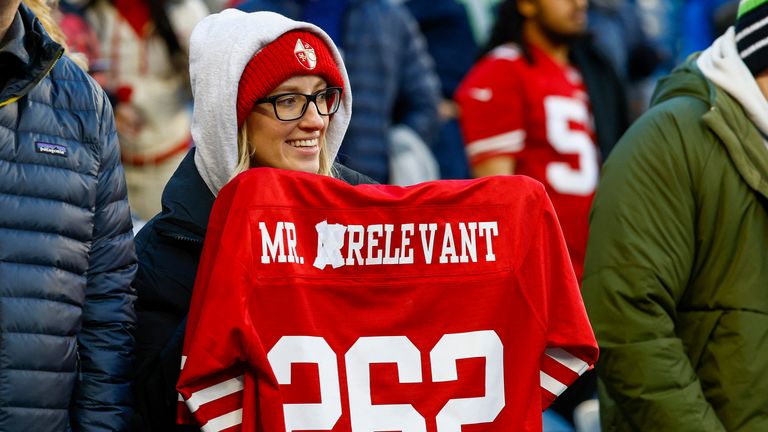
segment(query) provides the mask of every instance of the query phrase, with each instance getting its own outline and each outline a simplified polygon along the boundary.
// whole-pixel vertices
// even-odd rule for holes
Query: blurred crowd
[[[587,245],[590,214],[605,160],[633,122],[646,112],[658,82],[693,53],[706,49],[736,21],[738,0],[334,0],[47,0],[24,0],[29,7],[51,7],[62,33],[49,32],[68,46],[68,53],[103,87],[113,108],[135,232],[161,211],[161,198],[166,184],[194,144],[190,130],[194,106],[189,74],[189,38],[195,25],[208,15],[230,7],[248,11],[271,11],[319,26],[329,35],[344,57],[355,105],[337,160],[380,183],[408,185],[435,179],[462,179],[494,175],[525,174],[543,181],[558,213],[578,279],[586,276]],[[593,432],[599,430],[596,373],[588,372],[545,413],[545,431]]]
[[[706,47],[735,20],[737,0],[595,0],[589,1],[527,0],[547,10],[545,37],[574,48],[561,54],[568,73],[582,74],[576,84],[563,81],[564,97],[574,91],[585,93],[581,105],[552,105],[553,112],[535,114],[534,101],[552,90],[552,86],[536,84],[537,80],[558,80],[559,67],[519,69],[505,62],[520,55],[544,60],[551,52],[515,52],[505,43],[516,40],[525,47],[515,1],[487,0],[59,0],[57,16],[72,55],[84,57],[90,74],[103,86],[113,103],[135,232],[160,211],[162,190],[191,145],[190,124],[193,109],[188,76],[188,40],[194,25],[207,15],[231,6],[246,11],[268,10],[318,25],[330,35],[345,57],[356,107],[337,160],[381,183],[407,185],[434,179],[458,179],[501,174],[525,174],[541,179],[548,177],[540,160],[557,160],[558,156],[519,150],[524,136],[547,142],[535,125],[550,122],[559,111],[565,120],[582,122],[584,135],[564,136],[561,152],[581,164],[579,171],[566,172],[546,185],[558,211],[577,275],[581,278],[587,239],[588,216],[599,174],[599,167],[630,122],[645,112],[657,80],[692,53]],[[597,430],[596,377],[590,371],[545,414],[545,430],[586,432]],[[568,17],[558,18],[554,10],[586,14],[586,22],[571,30]],[[509,92],[491,101],[491,91]]]
[[[383,8],[380,1],[344,0],[164,0],[152,1],[106,0],[59,0],[56,15],[72,55],[86,62],[90,74],[105,88],[114,107],[132,211],[138,226],[159,212],[162,189],[192,143],[189,129],[193,103],[188,81],[188,38],[196,23],[205,16],[231,6],[246,11],[269,10],[318,25],[329,33],[346,57],[356,103],[352,121],[338,160],[382,183],[406,185],[433,179],[470,178],[471,172],[460,124],[461,111],[454,98],[460,82],[487,48],[501,0],[397,0]],[[628,120],[636,118],[646,109],[655,82],[689,54],[706,46],[734,20],[736,1],[729,0],[651,1],[617,0],[594,0],[588,4],[587,36],[597,52],[615,71],[621,92],[625,94]],[[592,101],[592,110],[600,112],[603,101]],[[617,117],[617,129],[625,127]]]

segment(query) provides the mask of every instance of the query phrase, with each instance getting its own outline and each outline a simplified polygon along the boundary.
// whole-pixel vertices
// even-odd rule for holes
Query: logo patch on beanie
[[[314,48],[307,43],[302,41],[301,39],[297,39],[296,44],[294,49],[294,53],[297,59],[301,65],[310,70],[315,69],[317,63],[317,59]]]

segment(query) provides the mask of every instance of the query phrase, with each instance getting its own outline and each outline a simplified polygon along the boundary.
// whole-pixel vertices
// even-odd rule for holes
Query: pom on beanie
[[[331,51],[323,40],[317,36],[306,31],[290,31],[282,35],[256,53],[245,67],[239,82],[236,110],[237,114],[238,128],[242,125],[257,100],[266,96],[276,87],[291,77],[305,75],[316,75],[322,77],[329,86],[343,87],[343,80]]]
[[[736,41],[737,49],[743,61],[755,77],[768,68],[768,0],[741,0],[738,8],[737,17],[735,24]]]

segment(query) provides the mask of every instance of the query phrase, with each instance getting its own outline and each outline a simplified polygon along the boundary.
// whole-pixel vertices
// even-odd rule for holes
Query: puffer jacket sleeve
[[[592,210],[583,284],[584,300],[601,352],[597,367],[599,377],[606,392],[601,394],[601,413],[604,430],[681,431],[723,431],[724,427],[705,397],[698,377],[675,330],[677,308],[686,292],[695,256],[695,231],[697,206],[695,190],[705,172],[707,158],[712,155],[713,146],[697,124],[700,117],[708,108],[704,103],[690,98],[676,98],[651,110],[630,128],[607,160]]]
[[[399,66],[399,87],[396,104],[396,124],[405,125],[418,134],[427,145],[432,145],[439,131],[438,106],[441,97],[440,92],[440,82],[435,70],[434,63],[427,50],[425,38],[421,33],[415,20],[402,5],[392,4],[393,10],[392,18],[397,24],[390,27],[402,29],[399,36],[398,46],[402,47],[398,61]]]
[[[112,111],[105,95],[101,92],[99,102],[99,141],[100,162],[97,181],[94,222],[81,331],[78,335],[80,369],[72,413],[73,429],[80,432],[93,431],[126,431],[132,412],[130,381],[131,373],[131,358],[134,342],[133,336],[136,320],[134,309],[135,295],[131,283],[136,271],[136,259],[126,187]]]

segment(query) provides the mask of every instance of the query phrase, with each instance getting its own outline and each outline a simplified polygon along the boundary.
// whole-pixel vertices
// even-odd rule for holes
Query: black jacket
[[[194,162],[195,149],[191,149],[163,190],[162,203],[163,210],[143,227],[136,237],[136,246],[139,262],[139,269],[134,283],[138,296],[136,309],[138,316],[138,329],[136,339],[136,374],[134,382],[137,415],[135,421],[135,430],[145,432],[190,431],[198,429],[174,425],[178,397],[175,386],[179,376],[185,322],[210,213],[215,199],[196,169]],[[350,184],[376,183],[369,178],[336,163],[334,167],[340,179]]]
[[[594,119],[596,140],[604,162],[612,149],[629,126],[630,120],[627,97],[624,83],[607,58],[596,48],[588,36],[574,43],[571,48],[570,57],[579,70],[586,86]]]

